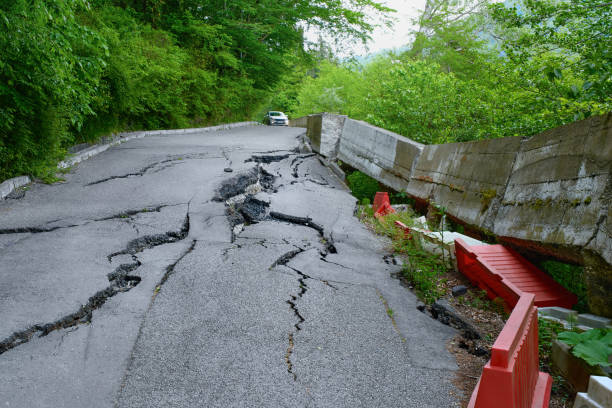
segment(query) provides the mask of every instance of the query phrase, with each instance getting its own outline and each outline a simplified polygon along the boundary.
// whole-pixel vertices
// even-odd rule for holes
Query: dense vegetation
[[[519,135],[530,135],[546,129],[612,110],[612,5],[602,0],[526,0],[492,4],[482,0],[431,0],[418,21],[419,29],[414,32],[414,40],[403,52],[383,55],[364,66],[351,61],[323,61],[313,75],[305,76],[298,86],[295,98],[279,97],[278,102],[295,116],[324,111],[346,114],[399,133],[424,143],[440,143]]]
[[[420,18],[411,43],[401,53],[382,55],[364,66],[352,60],[339,61],[323,39],[314,45],[306,40],[305,28],[314,28],[340,45],[348,40],[365,40],[372,28],[372,16],[387,16],[389,11],[374,0],[279,0],[15,0],[0,2],[0,180],[22,174],[52,179],[54,166],[71,144],[94,141],[101,135],[120,130],[196,126],[255,118],[266,108],[281,109],[295,116],[321,111],[345,113],[428,144],[530,134],[612,109],[612,6],[603,0],[518,0],[492,4],[485,0],[430,0]]]
[[[352,0],[340,2],[333,0],[257,0],[13,0],[0,2],[0,180],[16,175],[29,174],[42,178],[52,176],[55,164],[65,153],[65,148],[75,143],[97,140],[99,136],[116,130],[195,126],[250,118],[280,84],[279,77],[299,66],[307,66],[312,58],[302,30],[307,24],[340,39],[365,39],[372,28],[368,16],[388,10],[371,0]]]

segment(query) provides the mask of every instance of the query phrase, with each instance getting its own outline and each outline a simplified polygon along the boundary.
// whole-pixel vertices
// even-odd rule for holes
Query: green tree
[[[537,97],[550,100],[559,114],[565,116],[571,115],[574,120],[612,110],[612,13],[612,4],[603,0],[558,1],[546,0],[522,0],[512,7],[507,7],[501,4],[492,4],[490,8],[492,17],[501,28],[500,43],[508,62],[505,69],[517,72],[517,86],[535,93]]]
[[[85,116],[92,113],[91,104],[98,87],[100,74],[104,68],[108,51],[100,35],[79,23],[76,17],[77,12],[89,6],[85,1],[53,0],[16,0],[0,3],[0,179],[24,173],[46,176],[46,170],[51,162],[55,162],[63,153],[62,146],[71,140],[68,127],[81,128]]]

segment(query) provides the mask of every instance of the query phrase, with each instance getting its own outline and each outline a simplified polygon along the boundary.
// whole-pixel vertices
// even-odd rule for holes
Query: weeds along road
[[[451,383],[456,365],[444,344],[455,332],[415,310],[416,298],[389,275],[401,268],[385,251],[385,242],[365,229],[353,215],[355,200],[316,156],[297,152],[303,129],[256,126],[216,132],[147,137],[126,142],[82,163],[67,174],[65,183],[51,185],[33,184],[23,198],[0,201],[0,407],[451,407],[456,399]]]

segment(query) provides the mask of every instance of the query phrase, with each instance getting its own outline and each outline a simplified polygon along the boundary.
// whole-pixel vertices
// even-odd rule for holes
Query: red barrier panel
[[[480,379],[471,397],[468,408],[548,408],[552,383],[550,375],[539,371],[537,309],[534,304],[535,296],[531,294],[525,294],[519,300],[492,348],[491,358],[484,368]]]
[[[404,232],[404,237],[410,240],[411,238],[412,240],[412,230],[407,226],[405,224],[398,220],[396,220],[395,223],[396,226]]]
[[[389,203],[383,203],[379,208],[373,215],[377,218],[383,216],[385,216],[392,213],[395,213],[395,211],[391,206]]]
[[[486,291],[489,298],[501,297],[511,308],[515,306],[521,296],[526,293],[535,294],[535,305],[539,307],[556,306],[570,308],[577,303],[577,296],[568,291],[555,281],[547,274],[537,268],[519,254],[512,250],[501,245],[486,245],[468,246],[462,239],[455,239],[455,249],[458,268],[473,284]]]
[[[374,212],[374,216],[376,217],[385,216],[396,211],[391,207],[389,197],[387,192],[377,192],[375,196],[372,208]]]
[[[372,207],[374,213],[378,212],[381,206],[385,204],[386,203],[390,205],[390,203],[389,196],[387,192],[377,192],[375,195]]]

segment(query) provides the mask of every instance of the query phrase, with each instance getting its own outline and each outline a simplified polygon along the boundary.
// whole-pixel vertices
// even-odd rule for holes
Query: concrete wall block
[[[338,150],[338,158],[353,167],[376,179],[382,183],[399,191],[404,191],[408,185],[408,177],[413,164],[419,156],[423,148],[423,145],[389,131],[371,125],[364,122],[346,118],[344,124]]]
[[[555,307],[539,307],[537,312],[541,315],[546,316],[550,316],[562,320],[569,322],[570,320],[577,321],[578,316],[578,312],[573,310],[561,307]]]
[[[470,224],[489,230],[493,227],[492,223],[512,170],[516,154],[520,146],[521,139],[517,137],[487,140],[475,142],[425,146],[413,170],[407,190],[408,194],[443,205],[450,214]]]
[[[610,252],[609,234],[598,237],[599,229],[609,210],[610,174],[612,163],[612,114],[591,118],[544,132],[524,141],[517,156],[513,171],[495,222],[494,234],[544,243],[583,247],[590,244],[610,263],[612,259]]]
[[[588,389],[588,393],[590,397],[601,405],[605,407],[612,407],[612,379],[608,377],[602,376],[591,376],[589,383]]]
[[[322,114],[314,114],[308,116],[307,123],[307,136],[310,141],[310,144],[313,150],[318,153],[320,152],[321,141],[322,121]]]
[[[604,376],[591,376],[589,382],[587,393],[578,393],[574,404],[574,408],[603,408],[612,407],[612,379]]]
[[[348,116],[344,115],[338,115],[326,113],[322,113],[321,116],[322,121],[320,139],[320,149],[319,153],[325,157],[330,158],[336,157],[339,143],[341,136],[345,120]]]
[[[578,324],[590,327],[591,328],[605,328],[612,325],[612,319],[604,317],[591,314],[579,314],[577,320]]]
[[[607,408],[607,407],[599,404],[595,401],[591,399],[587,393],[577,393],[574,403],[573,407],[576,408]]]

